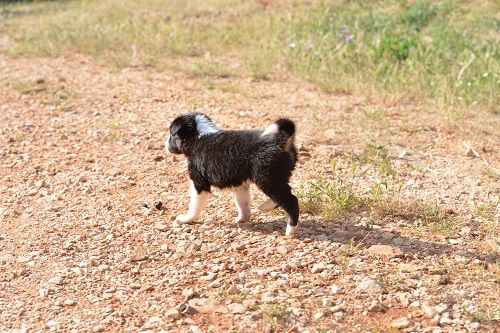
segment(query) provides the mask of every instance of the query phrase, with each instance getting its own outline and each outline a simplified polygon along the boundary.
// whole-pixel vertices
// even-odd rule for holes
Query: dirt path
[[[469,331],[494,331],[500,319],[500,270],[498,254],[498,177],[500,132],[498,117],[492,114],[470,117],[456,124],[445,123],[438,114],[418,112],[413,106],[386,102],[383,111],[354,97],[324,94],[307,84],[286,77],[254,83],[246,78],[217,79],[215,89],[208,89],[203,80],[180,73],[156,73],[134,68],[119,71],[94,65],[84,57],[48,59],[13,59],[0,57],[0,331],[22,330],[37,331],[148,331],[235,332],[380,331],[399,326],[404,331],[450,332]],[[385,144],[394,173],[383,178],[376,166],[351,181],[356,193],[368,193],[375,182],[385,181],[390,195],[397,193],[403,203],[421,202],[437,204],[451,215],[444,232],[421,225],[419,219],[368,211],[347,214],[333,221],[302,213],[298,238],[292,240],[284,238],[284,214],[280,211],[264,214],[256,211],[252,221],[238,226],[232,223],[235,211],[229,193],[215,192],[200,223],[176,228],[171,223],[187,206],[186,162],[163,151],[168,125],[175,115],[195,110],[207,113],[223,128],[262,128],[279,116],[289,116],[297,122],[300,160],[292,182],[296,189],[313,180],[350,179],[354,155],[360,156],[370,142]],[[255,189],[253,208],[264,199]],[[154,200],[162,200],[163,206],[159,211],[153,207]],[[464,143],[475,149],[466,156]],[[330,159],[338,160],[335,173],[331,166]]]

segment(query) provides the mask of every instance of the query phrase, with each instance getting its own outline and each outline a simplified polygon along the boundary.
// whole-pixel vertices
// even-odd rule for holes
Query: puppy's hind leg
[[[199,216],[201,212],[206,205],[207,204],[210,193],[204,190],[198,191],[192,181],[190,181],[190,185],[189,189],[190,193],[190,200],[188,212],[180,215],[176,218],[177,222],[182,223],[190,223],[195,221]]]
[[[239,223],[250,219],[251,215],[250,200],[249,184],[243,184],[242,186],[235,188],[234,193],[235,202],[238,210],[238,215],[235,219],[236,222]]]
[[[273,210],[278,206],[272,199],[268,199],[268,200],[262,203],[258,208],[261,211],[265,212]]]
[[[286,236],[294,237],[296,233],[296,228],[298,223],[299,213],[298,198],[291,193],[291,189],[289,185],[285,184],[281,186],[267,186],[263,184],[265,186],[260,186],[261,190],[267,195],[282,208],[285,210],[289,217],[286,229]]]

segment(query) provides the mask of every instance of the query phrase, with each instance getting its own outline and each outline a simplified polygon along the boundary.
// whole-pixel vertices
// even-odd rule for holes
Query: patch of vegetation
[[[389,156],[387,147],[385,145],[371,142],[368,142],[366,147],[363,151],[358,153],[351,150],[348,154],[348,157],[354,162],[364,165],[368,164],[377,166],[381,174],[386,175],[395,175],[395,171],[392,163]]]
[[[271,324],[275,325],[283,321],[288,317],[289,313],[289,312],[285,307],[278,304],[272,303],[264,303],[259,306],[259,309],[262,313],[265,319],[272,323]]]
[[[320,215],[328,219],[332,219],[340,217],[364,207],[365,201],[353,191],[353,184],[352,179],[356,177],[358,171],[354,167],[352,177],[349,181],[339,178],[327,181],[321,180],[310,182],[298,189],[296,193],[299,200],[300,209],[304,212],[316,215]],[[335,170],[335,162],[334,167]]]
[[[193,69],[193,74],[200,77],[207,78],[227,78],[232,76],[230,69],[221,63],[217,62],[203,62],[196,64],[194,71]]]
[[[37,82],[36,80],[26,79],[22,79],[20,80],[16,80],[12,82],[11,83],[12,88],[18,92],[22,94],[29,94],[35,92],[39,92],[44,91],[47,89],[45,84],[43,83],[45,82]]]
[[[187,60],[175,66],[192,66],[189,57],[195,57],[194,63],[198,63],[201,55],[220,60],[221,66],[210,63],[199,65],[195,72],[202,77],[225,77],[232,74],[224,69],[223,58],[239,63],[256,80],[266,80],[275,72],[295,74],[328,91],[359,94],[369,98],[400,98],[429,106],[432,111],[439,110],[447,119],[458,119],[470,110],[487,110],[498,113],[500,102],[498,91],[500,65],[497,9],[495,1],[483,1],[480,6],[448,0],[429,1],[415,0],[406,1],[390,0],[363,1],[355,0],[273,2],[264,8],[258,1],[246,2],[233,0],[185,1],[155,1],[147,0],[131,1],[111,0],[106,2],[84,1],[54,2],[46,1],[4,3],[0,5],[0,36],[6,36],[11,42],[0,51],[13,56],[53,56],[71,52],[91,54],[99,61],[117,66],[153,66],[160,69],[166,68],[169,61],[179,56]]]

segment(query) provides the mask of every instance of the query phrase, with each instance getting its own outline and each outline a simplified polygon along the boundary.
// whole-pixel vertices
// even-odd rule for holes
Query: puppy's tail
[[[280,118],[268,126],[263,132],[261,136],[274,136],[275,140],[281,144],[285,150],[290,150],[294,144],[295,136],[295,123],[289,119],[285,118]]]

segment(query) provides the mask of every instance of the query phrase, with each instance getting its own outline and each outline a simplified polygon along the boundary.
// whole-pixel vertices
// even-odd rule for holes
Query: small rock
[[[361,281],[356,288],[356,291],[360,292],[375,293],[381,293],[385,291],[384,287],[376,280],[371,278],[365,277]]]
[[[322,305],[328,307],[334,306],[333,305],[333,304],[331,300],[327,298],[323,298],[325,299],[322,299]]]
[[[41,288],[39,290],[39,296],[41,297],[45,297],[49,295],[49,289]]]
[[[253,312],[250,316],[250,319],[254,321],[257,321],[262,319],[263,317],[262,313],[258,311]]]
[[[154,316],[152,317],[150,317],[147,322],[148,322],[149,325],[156,325],[161,323],[161,318]]]
[[[103,264],[99,265],[97,269],[98,269],[98,271],[102,272],[106,271],[110,269],[108,265],[106,264]]]
[[[175,308],[173,308],[165,312],[165,317],[172,320],[176,320],[180,318],[181,318],[181,313]]]
[[[372,245],[371,247],[366,250],[366,251],[369,255],[376,256],[385,257],[389,259],[397,257],[401,257],[403,256],[403,252],[398,248],[387,245]]]
[[[429,305],[425,303],[423,303],[421,307],[422,310],[427,317],[432,319],[432,318],[438,314],[438,312],[434,307]]]
[[[239,294],[241,291],[235,286],[233,285],[226,290],[228,294],[233,295]]]
[[[330,287],[332,293],[335,294],[343,294],[344,292],[344,290],[342,288],[335,284],[332,284]]]
[[[198,312],[195,308],[188,304],[187,303],[185,307],[182,312],[182,313],[190,315],[198,313]]]
[[[436,306],[435,307],[435,308],[439,314],[441,314],[447,310],[448,309],[448,305],[443,303],[441,303]]]
[[[217,280],[212,281],[208,286],[208,287],[213,288],[218,288],[222,286],[220,285],[222,285],[220,281],[216,279]]]
[[[322,263],[317,263],[315,264],[314,264],[311,270],[311,273],[319,273],[325,270],[326,268],[324,264]]]
[[[163,232],[168,230],[168,226],[165,224],[159,223],[154,225],[155,229],[156,229]]]
[[[444,314],[439,320],[439,324],[442,326],[447,325],[452,323],[452,321],[448,316],[444,316]]]
[[[52,284],[59,285],[63,285],[64,283],[64,278],[59,276],[55,276],[57,277],[54,277],[48,280],[49,283]]]
[[[186,301],[190,299],[195,298],[199,296],[199,293],[194,290],[193,288],[185,288],[182,292],[182,294],[185,298]]]
[[[242,314],[246,312],[247,312],[248,308],[244,305],[240,303],[233,303],[228,305],[227,306],[227,307],[230,313],[235,314]]]
[[[411,324],[408,318],[406,317],[401,317],[391,322],[390,327],[398,329],[408,328],[410,325]]]
[[[470,331],[475,331],[479,329],[481,325],[479,322],[473,322],[469,324],[468,327]]]
[[[51,320],[47,321],[47,327],[52,328],[54,328],[59,324],[58,321],[54,320]]]
[[[200,280],[204,281],[208,281],[210,282],[216,279],[217,275],[214,273],[210,272],[206,272],[205,274],[200,277]]]
[[[385,306],[377,300],[372,300],[370,305],[368,309],[369,312],[384,312],[387,310]]]
[[[67,299],[64,301],[64,305],[68,306],[72,306],[76,304],[76,301],[72,299]]]
[[[35,182],[35,186],[39,188],[46,187],[47,187],[47,184],[45,180],[39,180]]]
[[[154,207],[158,210],[160,210],[161,209],[163,204],[161,200],[158,200],[154,201]]]

